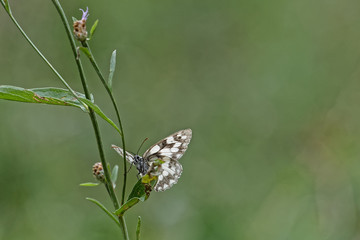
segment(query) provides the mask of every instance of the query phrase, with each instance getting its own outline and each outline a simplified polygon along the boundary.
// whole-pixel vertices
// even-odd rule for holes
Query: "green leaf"
[[[131,200],[133,198],[139,198],[139,200],[144,201],[145,201],[147,196],[146,191],[146,186],[142,181],[142,179],[139,179],[137,183],[134,186],[128,198],[128,200]]]
[[[89,198],[85,198],[88,200],[94,203],[102,209],[120,228],[121,226],[119,222],[116,217],[117,216],[114,216],[111,212],[107,210],[105,206],[95,199]]]
[[[140,240],[140,234],[141,222],[141,218],[142,217],[138,216],[138,221],[136,231],[136,240]]]
[[[122,205],[120,209],[116,210],[115,213],[118,216],[123,216],[126,211],[135,205],[140,201],[139,198],[132,198],[132,199],[127,201],[124,205]]]
[[[38,103],[55,105],[68,106],[72,106],[77,107],[81,109],[86,112],[88,111],[81,102],[75,98],[71,92],[65,89],[48,87],[49,88],[42,88],[26,89],[18,87],[5,85],[0,85],[0,99],[23,102],[32,103]],[[85,98],[84,94],[78,93],[77,94],[79,98]]]
[[[8,0],[4,0],[5,6],[6,11],[11,15],[10,5],[9,4]]]
[[[141,178],[138,181],[133,188],[125,204],[123,204],[120,208],[115,211],[116,216],[122,216],[129,209],[135,205],[140,201],[143,202],[149,198],[152,187],[155,185],[156,181],[157,180],[153,180],[149,183],[143,183]]]
[[[112,84],[113,76],[115,71],[116,65],[116,51],[115,49],[112,53],[112,55],[110,61],[110,67],[108,81],[108,87],[109,87],[111,91],[112,89]]]
[[[115,184],[116,181],[118,177],[118,167],[119,169],[118,165],[115,165],[112,171],[111,178],[112,183]]]
[[[88,48],[84,47],[79,47],[79,48],[90,60],[92,57],[90,51],[89,52]]]
[[[92,102],[88,99],[84,98],[81,98],[79,99],[91,108],[102,118],[115,128],[119,133],[121,136],[122,134],[122,132],[120,130],[113,121],[106,116],[96,104]]]
[[[92,26],[90,32],[89,41],[93,36],[94,34],[98,24],[99,20],[97,19]]]
[[[105,115],[97,105],[88,99],[85,98],[84,94],[76,93],[79,100],[74,97],[70,91],[64,89],[58,88],[52,88],[50,87],[46,88],[42,88],[26,89],[18,87],[5,85],[0,85],[0,99],[23,102],[32,103],[37,103],[54,105],[67,106],[72,106],[77,107],[81,109],[85,112],[88,112],[88,110],[84,104],[91,108],[102,118],[106,121],[112,126],[122,135],[122,133],[115,123]]]
[[[74,17],[72,17],[73,22],[79,21]]]
[[[96,183],[88,182],[86,183],[81,183],[80,186],[92,187],[100,185],[100,183]]]

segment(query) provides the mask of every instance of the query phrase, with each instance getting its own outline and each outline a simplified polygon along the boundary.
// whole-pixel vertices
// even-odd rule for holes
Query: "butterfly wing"
[[[165,160],[163,161],[168,161],[169,159],[178,160],[181,158],[187,149],[187,148],[192,136],[192,132],[191,129],[186,129],[177,132],[161,140],[152,146],[143,154],[143,158],[149,160],[147,161],[152,161],[158,159]]]
[[[128,152],[127,150],[126,153],[126,159],[130,164],[134,164],[135,161],[134,156],[133,154]],[[124,152],[123,149],[115,145],[112,145],[112,147],[117,153],[123,157],[124,156]]]
[[[149,162],[150,166],[149,172],[153,173],[153,174],[158,176],[158,181],[154,188],[156,192],[157,191],[164,191],[170,188],[175,184],[176,184],[181,175],[182,171],[182,165],[178,161],[183,155],[187,149],[188,145],[190,142],[192,135],[191,129],[186,129],[177,132],[163,139],[152,146],[144,153],[143,158]],[[161,160],[163,163],[159,165],[155,166],[154,161],[158,159]]]
[[[154,172],[158,174],[158,180],[154,188],[154,190],[158,192],[160,191],[164,191],[171,188],[173,185],[177,183],[180,177],[183,170],[182,166],[178,161],[170,159],[171,160],[167,161],[159,166],[156,167]],[[153,170],[152,169],[151,167],[149,171]]]

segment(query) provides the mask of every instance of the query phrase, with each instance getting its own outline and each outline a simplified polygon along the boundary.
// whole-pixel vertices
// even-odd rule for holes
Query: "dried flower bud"
[[[73,31],[76,38],[78,40],[82,42],[86,40],[88,35],[87,31],[86,30],[86,21],[89,15],[88,13],[88,9],[87,7],[85,12],[83,9],[79,9],[83,12],[82,19],[74,22],[73,25]]]
[[[105,182],[105,179],[103,167],[101,162],[100,162],[93,164],[93,174],[95,178],[99,181],[103,183]]]

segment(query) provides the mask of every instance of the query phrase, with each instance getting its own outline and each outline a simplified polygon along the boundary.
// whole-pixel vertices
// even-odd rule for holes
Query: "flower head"
[[[85,20],[86,21],[89,15],[88,12],[88,7],[87,7],[85,12],[83,9],[78,9],[81,10],[83,12],[82,19],[80,20]]]
[[[95,178],[99,181],[103,183],[105,182],[105,179],[103,167],[101,162],[100,162],[93,164],[93,174]]]
[[[88,35],[87,31],[86,30],[86,21],[89,16],[88,9],[88,7],[87,7],[85,12],[83,9],[79,9],[83,12],[82,19],[74,22],[73,25],[73,31],[76,38],[78,40],[82,42],[86,40]]]

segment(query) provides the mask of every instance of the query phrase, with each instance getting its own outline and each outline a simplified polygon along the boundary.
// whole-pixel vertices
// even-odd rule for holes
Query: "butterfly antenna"
[[[134,164],[132,164],[134,163],[130,164],[130,166],[126,173],[129,173],[131,169]]]
[[[136,154],[137,156],[139,152],[144,143],[149,139],[147,138],[145,138],[139,148]]]

